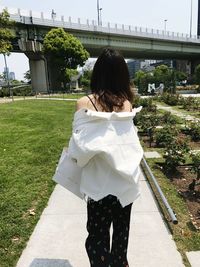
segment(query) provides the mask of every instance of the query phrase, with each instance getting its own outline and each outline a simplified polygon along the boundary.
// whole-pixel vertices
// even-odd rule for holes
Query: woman
[[[69,154],[77,163],[82,168],[82,172],[80,190],[83,195],[87,197],[87,214],[88,218],[87,223],[88,236],[85,244],[91,266],[96,267],[128,267],[127,254],[130,218],[132,203],[140,195],[138,184],[140,171],[139,166],[143,153],[133,123],[133,118],[137,110],[132,110],[132,104],[133,97],[130,88],[130,83],[127,65],[124,59],[120,53],[107,47],[101,54],[96,61],[91,78],[91,90],[92,94],[83,97],[77,101],[77,110],[75,114],[73,128],[73,134],[69,144]],[[111,222],[113,226],[112,245],[110,249],[110,232]]]

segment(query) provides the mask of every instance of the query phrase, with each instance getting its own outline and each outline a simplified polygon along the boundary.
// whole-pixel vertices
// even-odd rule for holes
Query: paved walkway
[[[86,203],[75,196],[57,184],[50,198],[48,205],[44,210],[38,223],[27,245],[20,258],[16,267],[90,267],[84,245],[87,234],[86,227]],[[141,175],[140,180],[141,196],[134,202],[132,211],[130,235],[128,256],[130,267],[183,267],[182,258],[176,248],[176,246],[159,210],[149,185],[145,177]]]
[[[200,121],[200,119],[194,116],[190,115],[186,115],[184,114],[180,111],[174,110],[173,107],[169,106],[164,106],[161,104],[156,104],[157,108],[160,109],[167,111],[169,111],[174,115],[175,115],[187,120],[191,120]]]
[[[38,96],[37,98],[34,96],[30,97],[20,98],[14,98],[14,100],[11,99],[13,98],[0,98],[0,104],[13,102],[17,101],[26,100],[38,100],[36,99],[44,100],[42,99],[47,100],[55,100],[62,101],[60,100],[65,101],[77,101],[77,99],[65,98],[56,98],[50,97],[52,98],[46,97],[40,97]]]

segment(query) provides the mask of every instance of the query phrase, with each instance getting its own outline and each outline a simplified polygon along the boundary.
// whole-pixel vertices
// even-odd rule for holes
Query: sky
[[[108,22],[129,25],[145,27],[164,30],[165,24],[164,20],[167,20],[166,25],[167,30],[177,32],[190,34],[190,18],[192,17],[192,34],[196,35],[197,27],[197,12],[198,0],[118,0],[99,0],[99,5],[102,9],[101,13],[103,22]],[[43,11],[45,17],[50,17],[52,10],[53,9],[58,19],[62,14],[67,19],[70,15],[73,21],[77,21],[77,18],[93,20],[97,20],[97,0],[38,0],[0,0],[0,7],[19,8],[24,12],[31,10],[33,11],[33,15],[38,15]],[[28,58],[22,54],[11,53],[7,60],[9,71],[14,71],[18,80],[23,79],[23,75],[29,68]],[[3,56],[0,54],[0,73],[2,73],[4,66]],[[191,15],[191,2],[192,4],[192,16]]]

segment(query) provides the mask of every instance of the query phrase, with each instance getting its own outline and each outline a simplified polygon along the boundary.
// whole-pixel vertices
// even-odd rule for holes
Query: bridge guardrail
[[[26,14],[23,10],[23,16],[19,8],[15,10],[6,8],[10,14],[11,19],[15,20],[16,22],[28,24],[35,24],[43,26],[57,27],[61,27],[79,30],[103,32],[107,33],[116,34],[121,34],[129,36],[135,36],[147,38],[160,39],[175,41],[187,42],[196,43],[200,44],[200,38],[195,35],[190,36],[190,34],[173,32],[156,29],[145,28],[136,26],[128,25],[120,24],[122,25],[107,22],[103,22],[102,25],[97,25],[97,22],[94,20],[84,20],[84,23],[82,23],[79,17],[76,22],[72,21],[71,17],[68,18],[68,21],[64,20],[63,15],[60,19],[56,18],[56,19],[45,18],[43,13],[40,14],[40,17],[33,16],[33,12],[29,10],[29,16],[27,10]],[[0,5],[0,10],[3,9]]]

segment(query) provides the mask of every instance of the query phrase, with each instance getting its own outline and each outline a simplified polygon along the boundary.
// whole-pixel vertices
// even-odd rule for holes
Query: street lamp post
[[[192,23],[193,9],[193,0],[191,0],[191,8],[190,12],[191,10],[190,17],[190,39],[192,36]]]
[[[97,7],[98,21],[98,25],[102,25],[101,13],[102,9],[102,8],[99,7],[99,0],[97,0]]]
[[[55,9],[52,9],[51,16],[51,17],[53,21],[56,17],[56,14],[54,10]]]
[[[101,13],[102,9],[103,8],[99,8],[100,14],[99,18],[100,17],[99,25],[103,26],[102,25],[102,11]]]
[[[6,80],[9,91],[9,96],[11,95],[10,92],[11,94],[10,89],[9,77],[7,63],[6,59],[6,55],[7,54],[3,53],[5,65],[5,80]]]
[[[164,30],[166,34],[167,26],[167,19],[165,19],[164,22]]]
[[[197,38],[200,38],[200,0],[198,0],[198,16],[197,29]]]
[[[98,26],[99,24],[100,19],[99,12],[99,0],[97,0],[97,8],[98,22]]]

